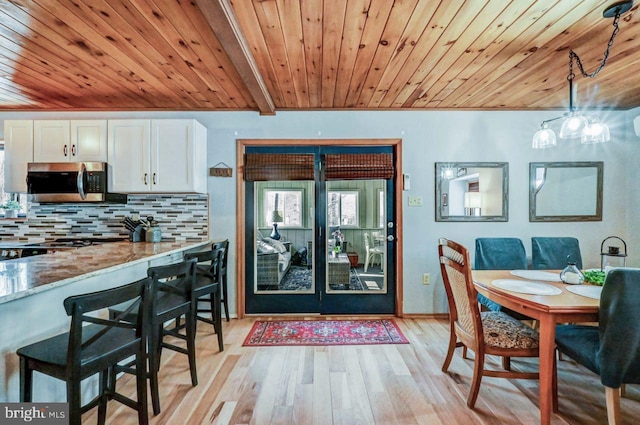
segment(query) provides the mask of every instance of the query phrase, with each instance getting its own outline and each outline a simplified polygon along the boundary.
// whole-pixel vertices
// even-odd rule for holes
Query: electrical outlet
[[[422,206],[423,204],[423,200],[421,196],[409,196],[408,199],[408,206]]]
[[[422,281],[424,285],[429,285],[430,283],[430,275],[429,273],[425,273],[424,272]]]

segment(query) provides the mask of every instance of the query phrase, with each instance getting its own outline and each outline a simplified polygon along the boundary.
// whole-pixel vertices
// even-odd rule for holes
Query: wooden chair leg
[[[24,357],[20,357],[20,402],[31,402],[32,398],[32,390],[33,374],[33,370],[27,366],[27,362]]]
[[[462,355],[463,359],[468,359],[467,354],[467,347],[465,346],[463,346],[463,351]]]
[[[80,382],[72,379],[70,379],[66,382],[67,392],[67,401],[69,405],[69,425],[81,425],[81,387]]]
[[[219,351],[222,352],[224,349],[222,330],[222,322],[221,311],[222,311],[219,292],[211,295],[210,299],[211,301],[211,315],[213,323],[214,331],[216,332],[218,340]]]
[[[620,396],[624,398],[625,396],[626,398],[626,384],[622,384],[620,388]]]
[[[137,401],[138,419],[139,425],[148,425],[149,420],[148,416],[147,385],[147,360],[144,354],[139,353],[136,358],[136,377]],[[114,378],[113,385],[113,389],[115,392],[116,384]]]
[[[153,330],[148,353],[148,374],[150,385],[152,404],[154,415],[158,415],[161,411],[158,385],[158,374],[160,361],[159,360],[161,348],[162,329],[158,330]]]
[[[616,425],[620,424],[620,388],[615,388],[605,387],[607,412],[608,422],[609,425]]]
[[[228,302],[228,296],[227,277],[226,272],[225,272],[222,277],[221,287],[222,291],[222,299],[221,301],[224,307],[225,316],[227,323],[230,320]]]
[[[474,368],[474,372],[472,381],[470,391],[467,402],[467,406],[472,409],[474,408],[477,399],[482,378],[483,374],[484,366],[484,352],[480,350],[475,352]]]
[[[192,385],[194,386],[198,385],[198,380],[197,376],[196,363],[195,338],[196,326],[195,311],[191,314],[186,315],[186,334],[187,352],[189,361],[189,365],[191,374]]]
[[[107,404],[109,399],[108,393],[112,390],[110,380],[110,368],[108,368],[99,373],[99,394],[98,417],[97,421],[99,425],[104,425],[106,421]]]
[[[450,337],[448,349],[442,368],[442,372],[447,372],[449,366],[453,356],[455,349],[457,345],[457,339],[455,333],[451,332]],[[466,349],[466,346],[463,348]]]
[[[510,357],[504,356],[502,358],[502,365],[503,369],[507,371],[511,371],[511,366]]]

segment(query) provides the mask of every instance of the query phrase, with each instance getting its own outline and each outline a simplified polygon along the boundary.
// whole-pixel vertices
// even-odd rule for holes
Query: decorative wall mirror
[[[508,162],[465,162],[451,163],[437,162],[435,166],[435,173],[436,221],[508,221]]]
[[[530,163],[529,212],[529,222],[586,221],[602,221],[603,162],[551,162],[547,163]]]

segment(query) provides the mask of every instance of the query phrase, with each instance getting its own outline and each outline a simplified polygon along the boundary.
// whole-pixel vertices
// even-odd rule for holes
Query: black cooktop
[[[86,246],[106,243],[127,241],[129,239],[126,237],[83,237],[79,238],[75,237],[69,238],[59,238],[55,239],[52,243],[57,244],[69,244],[72,246]]]
[[[56,248],[69,247],[74,248],[107,243],[128,241],[128,238],[124,237],[70,237],[68,238],[58,238],[51,241],[41,242],[43,243],[25,245],[24,247],[31,248]]]

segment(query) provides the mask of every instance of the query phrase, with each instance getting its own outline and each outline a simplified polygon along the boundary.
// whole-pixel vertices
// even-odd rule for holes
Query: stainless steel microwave
[[[101,202],[112,201],[107,193],[107,164],[102,162],[58,162],[56,163],[28,163],[27,170],[27,192],[32,196],[30,201],[44,203],[85,202]]]

